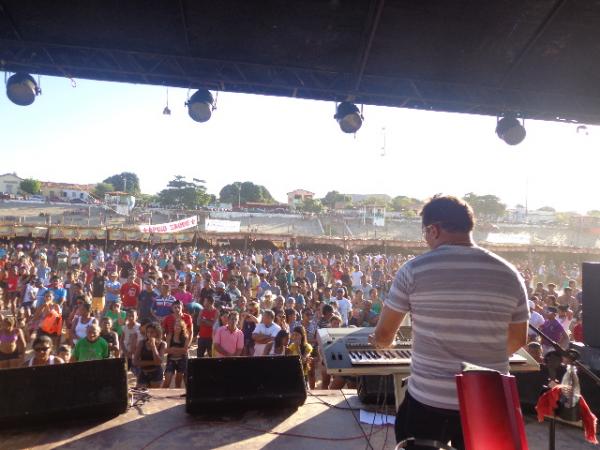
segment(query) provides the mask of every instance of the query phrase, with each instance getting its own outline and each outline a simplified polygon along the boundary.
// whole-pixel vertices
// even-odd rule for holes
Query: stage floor
[[[189,416],[185,412],[184,391],[175,389],[158,389],[149,391],[151,396],[145,403],[129,409],[127,413],[103,422],[80,422],[42,427],[0,431],[0,449],[14,450],[19,449],[120,449],[175,449],[186,448],[209,449],[268,449],[301,450],[358,449],[363,450],[367,447],[364,433],[369,436],[373,449],[393,449],[395,444],[393,426],[357,425],[359,411],[346,408],[361,408],[355,390],[333,391],[313,391],[304,405],[294,412],[279,412],[275,414],[249,413],[241,417],[216,417],[210,421]],[[558,423],[556,448],[573,450],[598,448],[584,442],[582,430]],[[526,427],[530,450],[548,449],[548,424],[540,424],[531,417],[526,417]]]

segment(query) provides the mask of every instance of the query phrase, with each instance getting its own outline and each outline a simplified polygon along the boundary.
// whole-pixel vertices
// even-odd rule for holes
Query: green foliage
[[[158,195],[144,194],[139,194],[137,195],[136,196],[136,206],[145,207],[146,207],[151,204],[154,204],[159,203],[159,199]]]
[[[269,192],[264,186],[255,184],[249,181],[243,182],[236,181],[223,187],[218,195],[221,203],[230,203],[234,206],[248,202],[271,203],[275,203],[275,201]]]
[[[324,198],[321,199],[321,203],[325,206],[330,208],[334,208],[337,203],[343,203],[346,205],[352,204],[352,199],[349,195],[338,193],[340,192],[333,190],[335,191],[329,191]]]
[[[131,193],[131,194],[136,195],[140,193],[140,185],[138,176],[134,173],[130,172],[122,172],[122,173],[113,175],[113,176],[107,178],[102,182],[111,184],[114,188],[113,190]]]
[[[538,211],[556,212],[556,209],[552,207],[548,206],[545,206],[538,209]]]
[[[96,184],[96,185],[93,192],[92,193],[96,198],[102,201],[104,201],[105,194],[108,192],[114,191],[115,189],[113,185],[109,183],[103,182]]]
[[[320,200],[310,198],[306,198],[301,205],[297,205],[296,209],[301,212],[320,214],[323,210],[323,206]]]
[[[600,217],[600,210],[591,210],[587,212],[588,217],[589,216],[596,217]]]
[[[423,202],[418,199],[405,196],[396,196],[391,200],[390,208],[394,211],[400,212],[401,211],[406,211],[404,212],[419,210],[423,206]]]
[[[158,198],[161,205],[168,207],[184,208],[189,209],[194,209],[208,204],[211,196],[206,193],[206,189],[202,180],[196,180],[189,182],[185,180],[185,177],[177,175],[173,180],[169,181],[167,188],[158,193]]]
[[[20,182],[20,188],[22,191],[31,195],[35,195],[40,193],[41,191],[41,181],[30,178],[27,178],[29,179],[25,179]]]
[[[569,211],[565,212],[561,212],[557,213],[555,217],[556,217],[555,221],[560,224],[564,224],[569,225],[570,223],[572,218],[581,216],[577,212]]]
[[[474,211],[475,215],[479,218],[486,220],[494,221],[503,216],[506,210],[506,205],[500,202],[499,197],[492,195],[486,195],[480,196],[471,192],[465,195],[463,199],[470,204]]]

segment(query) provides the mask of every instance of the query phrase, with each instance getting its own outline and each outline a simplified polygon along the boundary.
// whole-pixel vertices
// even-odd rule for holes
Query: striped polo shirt
[[[385,303],[391,309],[401,312],[411,312],[413,339],[411,373],[407,389],[415,399],[424,404],[439,408],[458,410],[458,401],[454,375],[460,372],[463,361],[507,373],[508,369],[507,344],[508,324],[528,321],[529,315],[526,289],[522,278],[513,266],[495,254],[476,246],[443,245],[409,261],[398,271]]]

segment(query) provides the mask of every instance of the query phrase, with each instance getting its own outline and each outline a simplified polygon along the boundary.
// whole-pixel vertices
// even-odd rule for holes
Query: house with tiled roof
[[[75,200],[79,200],[87,203],[91,201],[90,193],[94,190],[95,186],[94,184],[76,184],[52,182],[41,182],[41,195],[51,201],[60,201],[71,202]]]
[[[13,172],[14,173],[7,173],[0,175],[0,193],[6,193],[10,194],[15,195],[19,192],[20,188],[19,189],[20,184],[23,179],[17,175]]]

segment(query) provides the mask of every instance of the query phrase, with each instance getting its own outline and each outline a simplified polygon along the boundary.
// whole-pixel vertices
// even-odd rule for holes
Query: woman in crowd
[[[261,318],[259,304],[253,301],[248,304],[247,309],[248,310],[240,314],[241,321],[240,328],[244,335],[244,350],[242,354],[244,356],[253,355],[254,349],[254,342],[252,338],[252,334],[257,324],[260,323]]]
[[[277,324],[281,328],[289,333],[289,326],[286,320],[286,316],[284,311],[282,310],[278,310],[275,312],[274,323]]]
[[[297,326],[293,328],[291,336],[291,343],[288,348],[290,355],[297,355],[300,357],[302,364],[305,382],[308,387],[308,377],[312,360],[311,354],[313,349],[311,345],[307,341],[305,328],[301,326]]]
[[[284,356],[287,352],[287,348],[289,344],[290,336],[289,332],[283,329],[277,333],[277,334],[272,342],[267,343],[264,349],[263,356]]]
[[[87,327],[91,324],[98,324],[97,320],[92,314],[92,307],[91,303],[85,302],[81,302],[78,308],[80,314],[73,319],[70,334],[72,341],[74,345],[81,339],[85,338],[87,334]]]
[[[25,362],[24,366],[28,367],[61,364],[65,362],[60,357],[52,355],[52,342],[51,338],[45,335],[43,335],[35,338],[32,344],[33,354],[32,358]]]
[[[16,323],[14,317],[4,317],[0,325],[0,369],[7,368],[12,368],[19,367],[22,363],[26,345],[25,338],[22,330],[16,327]]]
[[[175,388],[181,388],[183,377],[187,370],[188,352],[191,341],[191,333],[182,319],[175,321],[173,331],[167,334],[167,346],[165,352],[167,355],[167,361],[165,371],[165,378],[162,387],[166,389],[170,387],[173,374],[175,374]]]
[[[33,323],[37,328],[37,332],[36,337],[44,335],[49,336],[57,346],[62,336],[62,317],[60,307],[53,300],[54,296],[52,291],[47,291],[44,295],[43,299],[44,303],[40,307],[36,309],[33,319]]]
[[[137,386],[142,387],[159,388],[163,380],[163,373],[162,364],[163,358],[166,348],[166,344],[162,339],[162,329],[158,323],[154,322],[145,326],[145,338],[136,349],[134,363],[139,369],[137,380]]]
[[[317,331],[317,326],[312,309],[305,308],[302,312],[302,325],[306,332],[307,341],[313,348],[312,352],[313,364],[310,365],[308,377],[310,388],[315,390],[316,380],[316,367],[318,359],[317,339],[316,335]]]

